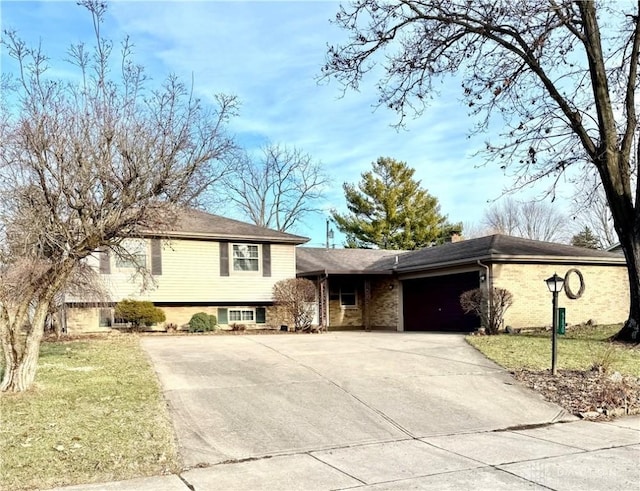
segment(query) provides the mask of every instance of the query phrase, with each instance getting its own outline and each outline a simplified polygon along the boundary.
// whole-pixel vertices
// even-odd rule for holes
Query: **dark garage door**
[[[464,314],[458,300],[462,292],[479,287],[479,276],[477,272],[473,272],[409,280],[403,281],[403,305],[404,327],[405,331],[471,331],[478,327],[480,323],[477,316],[470,314]]]

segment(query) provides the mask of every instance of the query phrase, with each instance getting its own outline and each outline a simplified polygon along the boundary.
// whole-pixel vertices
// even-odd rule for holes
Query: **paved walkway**
[[[320,335],[145,338],[144,345],[156,367],[174,418],[181,454],[189,469],[178,476],[155,477],[116,483],[78,486],[65,489],[139,490],[190,490],[471,489],[609,489],[634,489],[640,481],[640,416],[603,423],[579,421],[513,381],[508,374],[469,347],[461,336],[418,333],[332,333]]]

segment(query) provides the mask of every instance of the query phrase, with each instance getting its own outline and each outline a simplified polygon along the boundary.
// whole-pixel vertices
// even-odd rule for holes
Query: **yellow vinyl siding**
[[[110,295],[109,301],[116,302],[124,298],[129,298],[159,302],[268,302],[272,300],[272,287],[278,280],[295,277],[295,249],[294,245],[278,244],[271,244],[271,276],[267,277],[262,276],[262,245],[259,246],[260,256],[260,267],[258,272],[234,271],[231,256],[230,261],[229,276],[220,277],[220,248],[218,242],[199,240],[162,240],[162,275],[155,276],[145,286],[141,277],[133,277],[133,270],[116,268],[114,258],[111,258],[111,274],[102,274],[101,277]],[[97,264],[99,260],[95,258],[90,261]],[[150,253],[147,265],[150,269]],[[84,301],[79,298],[68,301]]]

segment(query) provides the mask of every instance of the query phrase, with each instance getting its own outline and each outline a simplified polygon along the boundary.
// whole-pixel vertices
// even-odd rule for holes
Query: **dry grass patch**
[[[558,335],[558,368],[566,370],[589,370],[595,367],[607,371],[640,377],[640,347],[609,342],[607,339],[620,330],[620,325],[609,326],[579,327],[568,328],[566,335]],[[468,342],[498,364],[510,370],[545,370],[550,368],[551,360],[551,332],[539,332],[514,335],[503,334],[494,336],[467,336]]]
[[[611,326],[575,327],[567,330],[566,335],[558,337],[558,376],[553,376],[550,371],[551,357],[551,332],[514,335],[482,336],[469,336],[466,340],[489,358],[513,372],[516,379],[540,393],[548,400],[562,406],[571,413],[592,419],[640,413],[640,347],[608,342],[608,339],[620,329],[620,324]]]
[[[71,484],[117,480],[179,471],[179,465],[173,431],[156,377],[145,354],[141,350],[137,336],[128,335],[67,342],[47,342],[42,344],[35,388],[24,394],[6,394],[0,397],[2,424],[0,431],[0,484],[2,489],[36,489]]]

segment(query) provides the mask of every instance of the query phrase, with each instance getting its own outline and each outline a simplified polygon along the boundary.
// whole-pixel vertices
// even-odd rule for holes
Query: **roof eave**
[[[168,232],[145,232],[141,235],[148,236],[180,239],[189,238],[193,239],[220,240],[243,240],[259,242],[281,243],[297,245],[306,243],[309,239],[301,236],[283,237],[263,236],[239,234],[204,233],[192,232],[166,231]]]
[[[325,275],[329,276],[334,275],[390,275],[394,274],[394,271],[390,269],[384,270],[365,270],[367,269],[359,270],[331,270],[325,269],[323,270],[301,271],[297,272],[297,276],[310,276]]]
[[[426,271],[456,266],[463,266],[473,264],[477,264],[478,261],[491,262],[530,263],[572,264],[599,265],[623,265],[627,262],[622,258],[618,258],[562,256],[539,256],[517,255],[501,255],[491,254],[489,255],[479,256],[463,259],[411,266],[406,268],[399,267],[395,268],[398,273],[412,273],[420,271]]]
[[[510,262],[539,263],[543,262],[548,263],[560,263],[564,264],[568,263],[575,264],[589,264],[612,265],[623,265],[627,263],[623,257],[593,257],[565,256],[555,256],[523,255],[492,255],[490,260],[493,261]]]

